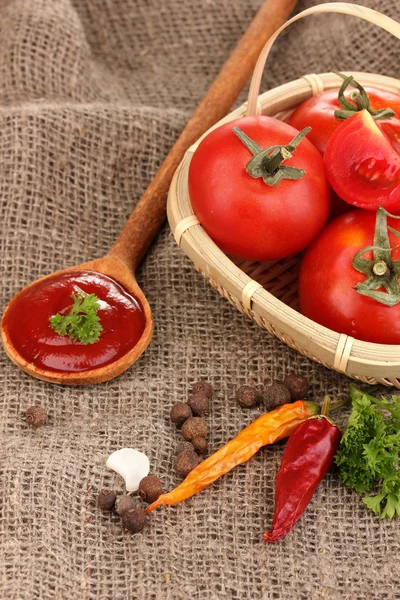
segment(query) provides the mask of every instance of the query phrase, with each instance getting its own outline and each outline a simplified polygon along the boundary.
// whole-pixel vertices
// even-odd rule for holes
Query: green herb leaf
[[[84,344],[92,344],[98,340],[103,329],[97,314],[100,304],[99,298],[94,294],[87,294],[83,292],[78,294],[72,293],[71,296],[73,301],[73,305],[68,313],[64,315],[58,313],[49,319],[51,328],[61,336],[68,335],[73,339]]]
[[[385,496],[385,494],[381,493],[374,496],[367,496],[363,498],[363,501],[366,506],[376,514],[379,515],[381,514],[381,503]]]
[[[365,505],[383,518],[392,518],[397,515],[400,516],[400,471],[396,471],[392,476],[385,478],[382,485],[382,492],[373,496],[369,496],[362,498]]]
[[[392,518],[396,515],[400,516],[400,476],[399,463],[400,441],[400,398],[393,395],[391,400],[383,398],[378,399],[365,393],[351,384],[350,388],[352,403],[352,409],[347,428],[342,438],[340,446],[335,458],[336,463],[339,467],[341,481],[361,494],[373,491],[374,495],[365,496],[362,501],[371,510],[382,518]]]

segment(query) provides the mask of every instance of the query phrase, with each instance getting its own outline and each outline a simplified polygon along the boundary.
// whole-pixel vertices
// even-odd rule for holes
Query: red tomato
[[[275,186],[266,185],[261,176],[255,178],[246,171],[246,166],[253,157],[252,153],[233,131],[234,126],[239,128],[263,149],[279,144],[288,145],[299,132],[281,121],[265,116],[241,118],[218,127],[205,137],[193,155],[189,170],[189,192],[194,211],[205,230],[220,248],[228,254],[245,259],[261,261],[280,259],[294,254],[305,248],[316,236],[325,224],[329,209],[329,187],[325,177],[322,158],[316,149],[307,139],[303,139],[293,153],[293,157],[284,161],[284,166],[302,168],[306,173],[301,179],[283,179]]]
[[[393,148],[387,136],[378,126],[368,111],[363,110],[343,122],[329,140],[324,157],[325,170],[329,181],[336,193],[347,202],[357,207],[375,211],[378,207],[382,206],[392,212],[400,211],[400,156]]]
[[[400,344],[400,303],[393,306],[387,306],[376,300],[361,294],[354,288],[359,282],[364,283],[368,276],[352,267],[353,258],[359,250],[374,245],[375,213],[358,210],[353,210],[332,221],[308,249],[302,261],[299,278],[299,288],[300,310],[302,314],[316,322],[336,332],[346,334],[364,341],[387,344]],[[389,232],[392,260],[400,260],[400,250],[396,236]],[[397,230],[400,228],[398,220],[388,218],[387,223]],[[372,251],[362,254],[363,258],[372,259]]]
[[[323,155],[324,154],[330,137],[343,121],[334,116],[334,112],[341,109],[338,99],[339,88],[323,92],[323,93],[312,97],[300,104],[291,115],[287,122],[298,130],[300,130],[307,126],[311,126],[312,130],[307,137]],[[394,110],[397,116],[400,116],[400,95],[395,94],[390,92],[371,87],[364,88],[368,95],[371,103],[371,108],[375,110],[389,107]],[[387,121],[376,121],[383,130],[388,129],[395,129],[393,139],[400,134],[400,122],[397,118],[393,118]],[[344,95],[348,99],[353,90],[347,90]]]

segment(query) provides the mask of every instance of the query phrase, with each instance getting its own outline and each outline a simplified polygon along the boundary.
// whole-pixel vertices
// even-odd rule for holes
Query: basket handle
[[[304,17],[318,13],[338,13],[356,16],[380,27],[400,39],[400,23],[383,14],[364,6],[342,2],[317,5],[299,13],[285,23],[273,34],[264,47],[257,61],[250,84],[246,116],[252,116],[259,113],[257,103],[263,70],[270,51],[275,41],[281,32],[292,23]]]

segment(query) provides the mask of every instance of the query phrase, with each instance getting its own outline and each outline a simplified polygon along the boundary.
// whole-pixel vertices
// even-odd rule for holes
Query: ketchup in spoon
[[[3,325],[14,346],[25,360],[42,369],[60,372],[80,372],[104,366],[124,356],[140,339],[145,327],[145,317],[141,304],[120,285],[108,276],[98,272],[78,270],[55,275],[24,290],[15,303],[11,304]],[[95,294],[99,299],[100,306],[97,312],[102,328],[100,338],[92,344],[83,344],[67,335],[60,335],[51,328],[49,318],[58,313],[66,314],[72,306],[71,293],[80,294]]]

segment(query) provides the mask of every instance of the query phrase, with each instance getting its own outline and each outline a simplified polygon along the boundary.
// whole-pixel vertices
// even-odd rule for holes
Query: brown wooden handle
[[[245,33],[224,65],[203,99],[167,156],[161,167],[144,193],[109,253],[124,261],[134,272],[166,218],[166,201],[169,187],[174,173],[188,148],[213,125],[227,114],[252,73],[258,57],[266,42],[287,18],[295,6],[298,0],[265,0]]]

